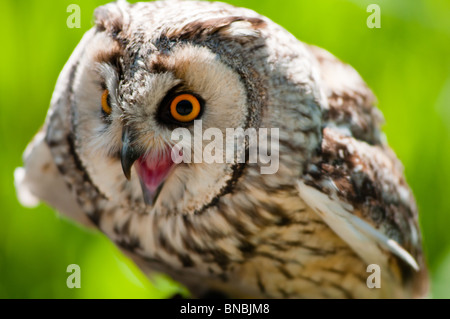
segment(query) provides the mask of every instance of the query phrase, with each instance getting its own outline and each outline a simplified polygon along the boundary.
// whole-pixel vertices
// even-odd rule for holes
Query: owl
[[[16,169],[15,181],[19,199],[27,206],[44,201],[66,216],[103,232],[147,273],[163,272],[187,286],[194,296],[201,297],[211,292],[237,298],[397,298],[423,297],[427,290],[427,273],[422,251],[417,211],[413,196],[404,178],[402,165],[388,145],[380,129],[383,119],[370,90],[355,70],[323,49],[303,43],[274,22],[250,10],[221,3],[176,0],[129,4],[122,0],[95,9],[95,26],[84,35],[59,76],[44,125],[24,151],[24,167]],[[262,174],[263,160],[250,161],[252,145],[249,136],[244,136],[244,145],[225,161],[175,161],[173,132],[179,128],[194,135],[214,128],[225,134],[230,129],[265,131],[276,143],[258,149],[277,155],[276,172]],[[205,151],[209,141],[203,140],[191,151]],[[176,152],[183,159],[191,154],[183,149]],[[374,275],[378,270],[379,282],[373,285]],[[194,125],[201,120],[200,130]],[[244,160],[238,160],[239,150]]]

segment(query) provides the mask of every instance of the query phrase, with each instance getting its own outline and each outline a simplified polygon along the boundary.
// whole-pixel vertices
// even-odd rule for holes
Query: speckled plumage
[[[18,193],[23,202],[37,197],[80,222],[98,227],[143,268],[166,272],[189,287],[198,296],[212,289],[236,297],[313,298],[365,298],[422,296],[426,290],[426,269],[423,259],[414,199],[403,177],[403,168],[380,134],[381,114],[374,106],[374,97],[357,73],[324,50],[304,44],[270,20],[252,11],[220,3],[181,1],[130,4],[122,1],[96,9],[96,26],[87,32],[64,68],[58,80],[44,127],[24,153],[25,169],[17,172]],[[136,145],[141,151],[158,150],[168,143],[171,127],[165,127],[154,118],[159,103],[170,90],[179,84],[202,96],[205,101],[205,111],[202,117],[204,127],[279,128],[280,167],[276,174],[262,176],[259,164],[244,163],[216,164],[198,163],[178,166],[167,179],[154,205],[145,205],[135,171],[129,181],[123,175],[120,163],[122,126],[126,125],[135,132]],[[366,266],[372,263],[382,266],[381,289],[368,289]],[[99,117],[102,84],[111,92],[112,113],[107,123]]]

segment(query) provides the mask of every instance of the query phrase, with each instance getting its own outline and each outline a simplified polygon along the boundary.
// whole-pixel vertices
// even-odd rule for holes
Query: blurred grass
[[[32,210],[21,207],[16,199],[13,184],[13,169],[21,164],[21,155],[27,143],[43,122],[57,76],[84,32],[91,27],[93,9],[106,1],[1,0],[0,9],[0,27],[2,31],[0,61],[0,298],[164,298],[178,292],[179,288],[169,280],[158,277],[151,282],[102,235],[97,232],[87,231],[56,215],[52,209],[44,205]],[[415,193],[419,208],[425,248],[432,277],[432,290],[434,298],[450,298],[450,21],[450,0],[398,0],[394,1],[336,0],[309,1],[305,0],[272,1],[264,0],[234,0],[229,3],[251,8],[279,23],[303,41],[323,47],[356,68],[376,94],[387,123],[384,129],[390,143],[404,164],[408,181]],[[67,275],[66,268],[71,262],[81,266],[81,289],[69,289],[65,286]],[[381,8],[381,29],[368,29],[366,8],[369,3],[378,3]],[[66,28],[67,7],[71,2],[81,6],[81,29]]]

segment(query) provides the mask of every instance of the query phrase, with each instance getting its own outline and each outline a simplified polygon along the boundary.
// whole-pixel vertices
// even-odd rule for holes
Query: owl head
[[[183,128],[195,136],[196,122],[201,121],[201,134],[214,127],[225,134],[228,128],[281,128],[280,138],[289,139],[302,134],[302,139],[295,138],[303,147],[304,151],[294,158],[285,158],[277,175],[282,174],[284,166],[294,165],[300,175],[303,159],[315,144],[305,132],[315,132],[321,95],[315,87],[315,76],[311,63],[307,63],[308,53],[296,39],[269,20],[250,10],[234,7],[221,3],[175,1],[131,4],[124,2],[111,3],[95,10],[95,27],[86,33],[69,62],[74,71],[67,81],[71,82],[68,94],[74,150],[94,186],[109,202],[119,205],[129,205],[156,212],[185,213],[199,212],[216,203],[219,198],[231,194],[241,176],[256,174],[259,163],[238,162],[235,156],[231,161],[212,162],[202,157],[200,161],[174,163],[174,149],[183,158],[187,152],[176,148],[173,133],[175,129]],[[191,144],[192,159],[197,148],[204,150],[209,141]],[[298,127],[299,113],[305,131],[294,132],[283,128]],[[250,148],[246,143],[244,153]]]

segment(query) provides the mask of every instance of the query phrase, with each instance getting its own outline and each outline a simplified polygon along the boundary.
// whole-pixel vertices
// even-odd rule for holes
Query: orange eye
[[[200,112],[201,108],[199,100],[191,94],[180,94],[171,102],[170,109],[171,114],[174,119],[180,122],[189,122],[197,118]]]
[[[111,114],[112,109],[109,103],[109,93],[108,89],[105,89],[102,94],[101,99],[102,110],[107,114]]]

